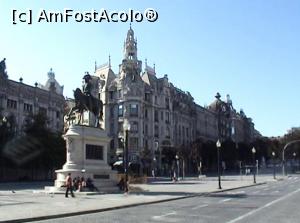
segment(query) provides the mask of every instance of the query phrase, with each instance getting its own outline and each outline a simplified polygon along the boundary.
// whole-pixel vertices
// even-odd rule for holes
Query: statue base
[[[67,155],[66,163],[63,165],[62,169],[56,170],[56,178],[54,187],[45,189],[53,192],[57,191],[61,191],[65,184],[65,179],[70,172],[72,179],[79,177],[79,178],[84,177],[85,181],[89,178],[91,179],[94,186],[101,192],[114,192],[118,191],[117,183],[117,172],[112,170],[110,166],[107,163],[107,146],[111,139],[107,135],[107,133],[102,129],[80,125],[71,125],[64,137],[66,141]]]

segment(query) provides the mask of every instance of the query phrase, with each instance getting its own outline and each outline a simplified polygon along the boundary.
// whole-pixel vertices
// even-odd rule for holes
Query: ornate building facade
[[[48,127],[53,131],[61,131],[63,128],[64,105],[65,101],[63,94],[63,86],[60,86],[55,79],[55,75],[52,69],[48,72],[48,80],[45,86],[36,83],[32,86],[24,84],[22,77],[18,82],[8,79],[5,63],[5,59],[1,62],[0,77],[0,109],[1,115],[7,118],[9,117],[14,124],[14,130],[16,134],[22,134],[26,119],[32,114],[36,114],[41,112],[47,115],[48,121]]]
[[[237,112],[233,107],[229,95],[226,101],[221,101],[219,93],[216,97],[216,99],[209,107],[203,107],[195,103],[193,98],[189,92],[183,91],[177,88],[169,81],[168,76],[158,77],[154,67],[148,66],[146,60],[144,70],[142,70],[142,62],[138,59],[137,52],[137,41],[134,36],[134,32],[130,26],[124,45],[124,54],[122,62],[119,66],[119,70],[117,74],[111,69],[110,58],[108,63],[99,67],[95,67],[95,76],[100,77],[100,97],[104,104],[104,120],[102,125],[108,132],[111,138],[110,149],[110,158],[115,160],[115,154],[122,153],[124,134],[123,124],[125,120],[129,122],[131,126],[129,138],[129,158],[132,162],[139,161],[145,152],[149,150],[154,158],[165,149],[170,149],[176,151],[178,147],[188,146],[197,139],[216,141],[219,138],[223,140],[230,139],[236,142],[252,142],[255,137],[255,129],[252,120],[245,115],[243,111]]]

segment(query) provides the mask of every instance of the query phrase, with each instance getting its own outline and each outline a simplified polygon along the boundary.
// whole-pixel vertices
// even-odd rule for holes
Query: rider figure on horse
[[[86,72],[83,78],[85,82],[83,86],[83,94],[87,96],[89,99],[88,101],[90,107],[92,104],[92,97],[91,93],[92,87],[91,81],[92,79],[91,75],[87,72]]]

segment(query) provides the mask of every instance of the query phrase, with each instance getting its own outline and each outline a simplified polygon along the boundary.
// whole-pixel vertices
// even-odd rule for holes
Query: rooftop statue
[[[0,77],[2,75],[6,78],[7,78],[6,65],[5,61],[6,59],[5,57],[0,63]]]

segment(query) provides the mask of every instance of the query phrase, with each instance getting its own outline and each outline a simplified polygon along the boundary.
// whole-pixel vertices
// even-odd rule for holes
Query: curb
[[[215,194],[228,191],[245,188],[261,185],[266,184],[266,182],[261,182],[263,183],[258,183],[249,185],[226,189],[222,189],[210,192],[196,193],[198,194],[192,195],[187,195],[180,197],[171,198],[154,201],[125,205],[113,207],[104,208],[91,210],[81,211],[76,212],[59,214],[47,216],[34,217],[30,218],[17,219],[13,220],[0,221],[0,223],[13,223],[30,222],[46,220],[54,219],[59,218],[76,216],[86,214],[90,214],[97,213],[114,210],[122,209],[139,206],[167,202],[171,201],[180,200],[196,197],[202,197],[207,196],[210,194]]]

